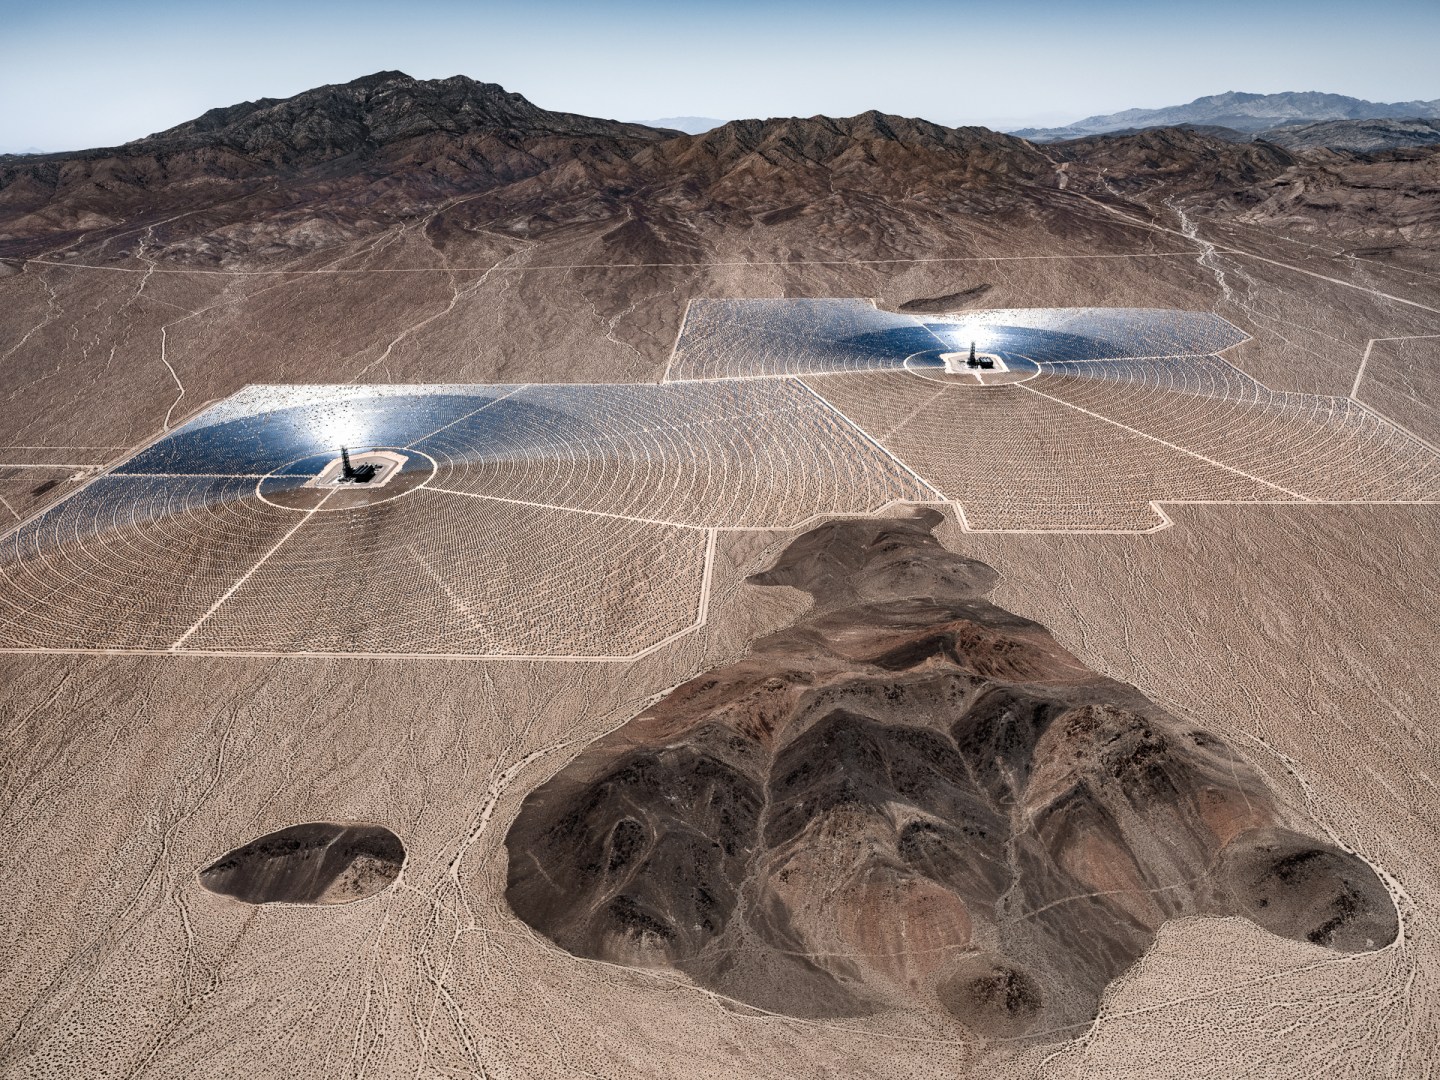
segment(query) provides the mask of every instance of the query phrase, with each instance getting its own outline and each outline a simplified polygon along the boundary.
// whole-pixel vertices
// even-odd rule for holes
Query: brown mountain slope
[[[1095,174],[1094,186],[1101,190],[1117,189],[1129,193],[1164,188],[1170,192],[1223,193],[1243,191],[1281,175],[1300,164],[1295,154],[1265,142],[1237,142],[1186,128],[1154,128],[1123,136],[1097,136],[1045,147],[1056,160],[1070,163],[1077,173]]]
[[[726,246],[717,234],[778,227],[787,248],[816,246],[839,258],[924,256],[967,232],[956,216],[981,217],[1002,229],[1039,222],[1063,235],[1094,234],[1073,194],[1158,201],[1184,195],[1205,206],[1256,207],[1265,217],[1303,226],[1307,212],[1332,231],[1338,205],[1368,231],[1428,225],[1435,201],[1429,189],[1433,152],[1340,167],[1324,152],[1297,155],[1265,142],[1237,143],[1192,130],[1170,128],[1043,146],[981,128],[954,128],[873,112],[851,117],[736,121],[697,136],[540,109],[518,94],[464,77],[427,81],[385,71],[347,84],[217,109],[185,124],[121,146],[64,154],[0,158],[0,255],[19,259],[64,247],[88,259],[170,258],[184,265],[274,264],[374,238],[394,229],[421,229],[437,246],[491,234],[524,243],[586,235],[597,241],[604,261],[705,262]],[[1376,168],[1398,195],[1375,208],[1369,194]],[[1321,203],[1293,198],[1319,189],[1329,193]]]
[[[117,147],[0,160],[0,239],[34,237],[50,243],[88,232],[99,238],[116,225],[130,229],[184,212],[214,215],[192,223],[202,229],[223,222],[263,219],[302,207],[350,220],[422,212],[458,195],[518,181],[557,166],[598,167],[628,158],[638,146],[676,134],[647,127],[545,110],[498,86],[462,77],[422,82],[397,72],[382,72],[343,85],[322,87],[282,100],[265,99],[213,110],[191,122]],[[172,234],[196,233],[193,227]]]

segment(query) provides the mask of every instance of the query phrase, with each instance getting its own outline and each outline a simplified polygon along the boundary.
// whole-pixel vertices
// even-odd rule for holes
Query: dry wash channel
[[[1136,962],[1166,920],[1188,915],[1241,915],[1280,935],[1344,953],[1383,947],[1398,933],[1397,911],[1385,886],[1365,861],[1314,836],[1315,826],[1281,804],[1255,769],[1222,741],[1169,715],[1134,688],[1091,672],[1041,627],[982,599],[996,579],[990,567],[946,551],[930,533],[941,516],[928,510],[913,520],[831,522],[799,538],[755,584],[806,589],[816,605],[802,621],[756,644],[748,658],[703,674],[588,750],[529,797],[509,835],[509,902],[522,919],[576,955],[631,965],[675,968],[704,987],[773,1012],[828,1018],[916,1007],[949,1016],[982,1038],[1064,1038],[1094,1018],[1105,986]]]

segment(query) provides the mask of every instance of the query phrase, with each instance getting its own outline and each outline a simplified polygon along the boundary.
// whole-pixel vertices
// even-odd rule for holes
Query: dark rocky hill
[[[1054,172],[1053,163],[1030,143],[981,128],[956,129],[873,112],[842,120],[824,117],[735,121],[698,136],[540,109],[518,94],[461,77],[425,82],[397,73],[381,73],[345,85],[323,87],[282,101],[264,100],[213,110],[193,121],[125,145],[70,154],[0,159],[0,254],[21,255],[78,238],[105,245],[116,229],[133,238],[137,226],[158,225],[147,237],[153,247],[241,256],[234,233],[262,222],[292,229],[301,220],[324,219],[311,235],[363,234],[464,201],[471,219],[527,236],[618,218],[603,240],[607,249],[650,261],[694,257],[704,226],[753,222],[774,226],[841,198],[828,221],[838,228],[864,217],[865,228],[878,233],[897,196],[938,207],[1012,205]]]
[[[1361,120],[1337,120],[1287,125],[1253,132],[1213,125],[1189,124],[1118,130],[1075,140],[1065,140],[1051,145],[1065,147],[1081,142],[1094,146],[1097,139],[1150,134],[1156,132],[1188,132],[1224,142],[1240,143],[1264,141],[1294,152],[1321,149],[1344,150],[1370,154],[1396,149],[1430,146],[1440,143],[1440,119],[1415,118],[1407,119],[1380,118]]]
[[[983,1038],[1065,1038],[1094,1018],[1103,988],[1138,960],[1166,920],[1199,914],[1243,915],[1275,933],[1345,953],[1380,948],[1399,931],[1395,906],[1374,870],[1281,809],[1259,772],[1218,738],[1170,715],[1133,688],[1089,670],[1039,626],[982,599],[997,580],[991,567],[945,550],[931,534],[941,515],[929,510],[913,520],[831,522],[796,540],[754,584],[803,588],[816,600],[812,612],[735,663],[703,673],[588,750],[528,797],[509,835],[509,900],[518,916],[574,954],[615,963],[679,969],[707,988],[770,1011],[813,1018],[866,1014],[898,1001],[944,1011]]]

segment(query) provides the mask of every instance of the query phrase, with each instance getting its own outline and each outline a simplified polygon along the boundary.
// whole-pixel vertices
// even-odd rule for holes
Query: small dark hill
[[[249,903],[342,904],[369,897],[383,890],[399,875],[406,855],[400,839],[387,828],[369,825],[344,825],[320,822],[296,825],[264,835],[226,854],[200,871],[199,879],[205,889]]]

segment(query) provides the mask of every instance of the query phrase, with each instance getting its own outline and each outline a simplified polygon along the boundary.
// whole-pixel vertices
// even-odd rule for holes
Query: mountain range
[[[1036,141],[1057,141],[1116,131],[1179,125],[1206,125],[1253,133],[1291,125],[1343,120],[1440,118],[1440,100],[1379,103],[1337,94],[1314,92],[1291,92],[1259,94],[1232,91],[1198,98],[1187,104],[1154,109],[1130,109],[1110,114],[1091,116],[1062,127],[1020,129],[1011,133]]]
[[[242,102],[115,148],[0,158],[0,255],[19,256],[83,236],[92,242],[154,222],[147,242],[166,245],[174,256],[209,261],[268,251],[280,257],[413,218],[461,199],[490,232],[525,238],[614,220],[604,244],[644,261],[693,260],[713,247],[709,238],[744,222],[770,229],[794,220],[812,241],[829,236],[841,249],[866,236],[897,251],[921,246],[934,214],[1019,212],[1047,189],[1106,192],[1207,193],[1207,199],[1288,215],[1295,192],[1349,187],[1336,170],[1366,170],[1365,188],[1407,187],[1432,164],[1322,162],[1269,142],[1243,141],[1223,130],[1170,128],[1044,144],[978,127],[953,128],[872,111],[855,116],[731,121],[701,135],[541,109],[516,92],[461,76],[425,82],[392,70],[278,99]],[[1432,209],[1404,200],[1407,228],[1430,220]],[[1326,209],[1332,228],[1351,212],[1346,197]]]

